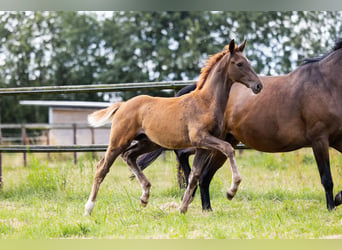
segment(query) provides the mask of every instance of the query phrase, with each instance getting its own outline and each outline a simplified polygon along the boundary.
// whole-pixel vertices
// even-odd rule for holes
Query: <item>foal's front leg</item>
[[[241,181],[241,177],[239,172],[237,166],[235,159],[235,153],[234,149],[231,144],[225,141],[215,137],[209,134],[198,133],[194,135],[198,135],[191,138],[192,142],[195,147],[221,151],[225,156],[229,158],[230,163],[232,172],[232,184],[230,189],[228,190],[227,195],[228,198],[232,199],[236,193],[239,185]],[[189,179],[189,184],[187,190],[185,192],[180,208],[180,212],[185,213],[191,200],[189,197],[194,188],[189,185],[196,185],[200,175],[202,174],[205,162],[203,157],[208,158],[208,155],[199,158],[198,162],[194,162]],[[204,152],[202,150],[195,154],[197,155]]]
[[[215,149],[223,153],[229,160],[232,173],[232,181],[230,189],[228,189],[227,193],[227,197],[229,200],[233,199],[233,198],[237,192],[239,184],[240,184],[242,179],[240,174],[238,170],[235,155],[235,151],[232,145],[228,142],[215,137],[207,134],[201,142],[201,144],[208,148]]]
[[[89,198],[85,206],[85,216],[89,216],[94,208],[95,204],[95,202],[100,185],[103,181],[109,171],[110,168],[117,157],[123,150],[125,146],[114,149],[111,149],[111,147],[108,147],[104,157],[100,161],[97,165],[92,188]]]
[[[239,186],[242,180],[242,179],[237,167],[235,155],[235,151],[234,153],[234,156],[229,158],[231,168],[232,172],[232,181],[230,189],[228,189],[227,194],[226,193],[228,199],[231,200],[232,200],[237,192]]]

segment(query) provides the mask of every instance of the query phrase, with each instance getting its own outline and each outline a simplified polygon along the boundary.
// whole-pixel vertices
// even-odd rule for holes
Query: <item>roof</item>
[[[23,101],[19,101],[20,105],[31,106],[41,106],[58,107],[77,108],[105,108],[111,105],[113,103],[107,102],[96,102],[76,101],[50,101],[30,100],[21,100]]]

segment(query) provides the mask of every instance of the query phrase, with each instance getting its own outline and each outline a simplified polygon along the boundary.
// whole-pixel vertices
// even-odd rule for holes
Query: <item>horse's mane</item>
[[[321,56],[313,58],[307,58],[303,59],[303,63],[300,65],[305,65],[310,63],[317,62],[322,60],[328,56],[335,51],[342,48],[342,38],[338,38],[335,42],[335,44],[332,50],[329,52]]]
[[[225,46],[224,50],[212,56],[206,61],[206,65],[201,69],[201,74],[197,83],[197,85],[196,89],[199,90],[202,88],[211,70],[218,61],[229,52],[228,45],[226,46]]]

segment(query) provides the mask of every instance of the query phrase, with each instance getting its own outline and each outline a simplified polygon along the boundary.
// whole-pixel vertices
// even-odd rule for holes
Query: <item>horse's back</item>
[[[308,143],[305,137],[305,123],[301,117],[301,106],[300,95],[301,91],[295,86],[290,86],[294,83],[288,81],[288,75],[283,76],[269,77],[260,77],[264,85],[263,91],[256,96],[239,85],[236,85],[232,88],[230,98],[228,102],[226,115],[228,122],[228,131],[237,139],[250,147],[261,151],[270,152],[281,152],[294,150],[300,148]]]

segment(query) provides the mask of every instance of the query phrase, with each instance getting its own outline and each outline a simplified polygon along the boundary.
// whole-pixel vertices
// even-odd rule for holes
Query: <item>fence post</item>
[[[2,154],[0,151],[0,188],[2,188]],[[2,145],[2,131],[0,126],[0,145]]]
[[[94,128],[92,127],[90,127],[91,137],[91,145],[94,145],[95,143],[95,139]],[[92,152],[92,159],[95,159],[95,152]]]
[[[77,143],[77,133],[76,124],[74,123],[72,124],[73,130],[73,144],[76,145]],[[78,153],[74,152],[74,163],[76,166],[77,162],[77,154]]]
[[[24,124],[23,123],[21,128],[22,140],[22,145],[26,145],[26,129]],[[24,167],[25,166],[26,168],[27,164],[27,156],[25,151],[23,154]]]
[[[49,137],[50,133],[50,129],[48,128],[46,131],[46,144],[49,145],[50,145],[50,135]],[[52,160],[51,159],[50,154],[49,152],[47,153],[48,161]]]

